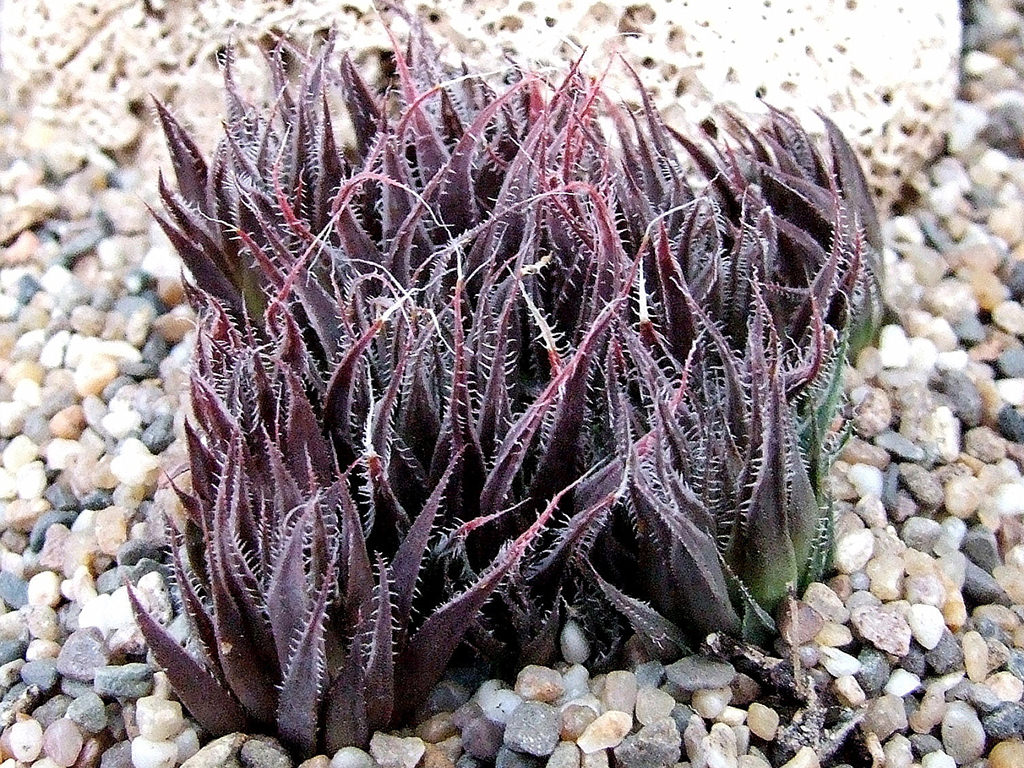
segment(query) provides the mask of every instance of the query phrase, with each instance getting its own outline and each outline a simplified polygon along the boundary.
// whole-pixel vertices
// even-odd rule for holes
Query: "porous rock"
[[[679,128],[699,123],[715,105],[726,104],[742,113],[764,115],[767,103],[794,110],[808,125],[821,130],[810,110],[824,111],[838,123],[865,157],[869,177],[880,192],[893,197],[904,179],[940,148],[957,88],[961,25],[957,0],[921,2],[794,0],[759,3],[747,23],[737,24],[732,4],[709,0],[627,2],[619,0],[543,4],[430,0],[414,6],[428,28],[449,43],[444,56],[454,64],[463,58],[482,70],[507,68],[507,53],[538,67],[563,66],[586,47],[595,69],[613,52],[621,53]],[[5,40],[4,69],[21,120],[34,128],[24,134],[44,148],[57,127],[74,126],[106,151],[129,152],[141,143],[143,155],[153,159],[159,140],[148,117],[147,94],[163,99],[196,126],[206,147],[220,132],[221,106],[218,60],[229,39],[236,47],[235,79],[242,83],[264,83],[260,52],[283,30],[301,46],[333,25],[344,48],[354,41],[366,69],[380,67],[380,52],[390,47],[373,0],[353,0],[340,7],[311,0],[258,0],[240,5],[230,0],[123,2],[119,0],[8,0],[0,17],[0,38]],[[605,83],[613,93],[636,98],[626,67],[613,67]]]

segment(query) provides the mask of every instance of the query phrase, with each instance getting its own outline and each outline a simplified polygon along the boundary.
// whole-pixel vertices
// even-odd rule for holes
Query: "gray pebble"
[[[665,667],[660,661],[649,661],[637,666],[634,671],[638,688],[650,687],[655,688],[660,686],[665,681]]]
[[[923,449],[899,433],[888,430],[874,437],[874,445],[884,449],[897,458],[908,461],[920,461],[924,459],[925,454]]]
[[[0,640],[0,666],[19,659],[23,659],[27,648],[27,642],[20,640]]]
[[[44,494],[44,498],[50,503],[54,510],[63,511],[73,510],[77,511],[79,503],[73,492],[63,482],[57,482],[48,486]]]
[[[990,574],[1001,562],[998,551],[998,546],[993,531],[983,524],[978,524],[971,527],[965,536],[962,546],[963,553],[975,564]]]
[[[638,733],[628,736],[613,750],[616,765],[622,768],[666,768],[678,762],[681,755],[681,736],[675,721],[669,717],[643,727]]]
[[[113,498],[112,494],[109,490],[97,489],[90,492],[81,499],[81,505],[83,509],[96,510],[105,509],[113,504]]]
[[[143,559],[155,560],[161,556],[162,545],[157,542],[145,539],[129,539],[117,549],[117,563],[121,566],[134,566]]]
[[[293,764],[287,752],[276,739],[263,736],[251,736],[242,746],[239,753],[239,757],[244,768],[290,768]]]
[[[953,331],[961,342],[968,348],[984,341],[986,337],[986,328],[977,316],[972,314],[952,324]]]
[[[122,584],[121,574],[117,568],[111,568],[98,575],[95,581],[96,591],[101,594],[110,594],[120,587]]]
[[[170,445],[174,438],[173,425],[173,417],[169,415],[160,415],[142,432],[140,439],[150,452],[156,455],[162,453]]]
[[[983,412],[983,403],[979,392],[975,384],[967,375],[960,371],[950,370],[942,373],[939,378],[938,385],[939,391],[945,394],[953,411],[967,427],[974,427],[981,423]]]
[[[92,681],[97,669],[109,664],[110,654],[98,629],[94,628],[75,630],[66,640],[57,658],[57,670],[68,679],[85,682]]]
[[[41,693],[48,694],[56,690],[59,680],[59,675],[55,662],[51,659],[29,661],[23,665],[20,672],[22,681],[28,685],[33,685],[38,687]]]
[[[945,498],[943,486],[934,474],[918,464],[910,463],[901,463],[899,467],[900,476],[913,498],[924,508],[930,510],[938,509],[943,503]],[[905,457],[913,461],[919,461],[924,458],[922,450],[920,458]]]
[[[1012,265],[1007,271],[1004,281],[1004,285],[1009,289],[1012,299],[1016,301],[1020,301],[1024,300],[1024,261],[1011,260]]]
[[[91,681],[86,682],[77,680],[65,676],[61,678],[61,692],[73,698],[76,698],[87,692],[93,691],[93,686]]]
[[[679,660],[665,668],[665,673],[668,680],[682,690],[691,692],[703,689],[728,687],[737,673],[731,664],[718,661],[705,656],[693,655]]]
[[[153,686],[153,669],[148,664],[140,663],[129,663],[129,664],[106,666],[99,667],[95,670],[94,689],[98,695],[119,698],[137,698],[149,695]]]
[[[927,671],[927,664],[924,649],[915,642],[912,642],[907,653],[898,659],[898,667],[919,677],[923,677]]]
[[[86,732],[91,733],[99,733],[106,727],[108,722],[106,707],[102,699],[94,691],[89,691],[71,701],[67,709],[67,716]]]
[[[979,713],[984,714],[990,713],[997,709],[1002,702],[996,693],[986,685],[982,683],[975,683],[970,685],[967,699]]]
[[[914,516],[905,521],[901,530],[901,537],[906,545],[922,552],[929,553],[942,532],[942,525],[934,519]]]
[[[1006,405],[998,412],[998,425],[1000,434],[1007,439],[1019,443],[1024,443],[1024,417],[1012,405]]]
[[[1024,348],[1016,347],[1003,351],[996,360],[997,367],[1001,375],[1006,378],[1013,378],[1024,377]]]
[[[481,760],[489,761],[494,759],[503,741],[503,732],[500,726],[481,715],[469,721],[461,730],[461,738],[463,747],[468,754]]]
[[[876,696],[882,689],[890,677],[891,669],[884,653],[873,648],[866,647],[860,652],[858,659],[861,664],[861,669],[854,675],[857,681],[868,696]]]
[[[926,755],[939,750],[942,748],[942,743],[938,738],[930,734],[926,734],[912,733],[909,737],[911,744],[912,751],[914,756],[919,759]]]
[[[1006,740],[1024,736],[1024,707],[1018,702],[1003,702],[984,717],[982,722],[986,734],[991,738],[997,740]]]
[[[938,644],[932,649],[925,653],[926,660],[934,672],[940,676],[962,668],[964,659],[962,649],[956,638],[948,628],[944,628]]]
[[[8,571],[0,571],[0,598],[12,609],[18,609],[27,604],[27,582]]]
[[[65,716],[72,700],[71,697],[61,694],[57,694],[35,708],[32,712],[32,717],[38,721],[45,728],[53,722]]]
[[[689,723],[691,718],[695,713],[691,707],[685,704],[677,703],[671,712],[670,716],[676,724],[677,728],[680,733],[684,733]]]
[[[502,746],[497,753],[495,760],[495,768],[539,768],[545,763],[540,758],[518,752],[506,746]]]
[[[1015,648],[1011,648],[1006,663],[1006,668],[1019,679],[1024,680],[1024,651]]]
[[[551,754],[558,742],[560,729],[558,711],[552,706],[539,702],[528,701],[518,706],[509,717],[504,734],[504,744],[511,749],[538,757]]]
[[[100,761],[100,768],[134,768],[131,756],[131,741],[123,741],[113,745],[104,752]]]
[[[959,764],[968,763],[980,757],[984,752],[986,740],[985,730],[973,708],[965,702],[954,701],[949,704],[942,722],[941,734],[944,750]]]
[[[964,584],[962,590],[963,596],[970,602],[977,605],[990,604],[1010,605],[1010,599],[992,576],[980,567],[968,560],[966,564]]]
[[[986,639],[996,640],[1006,646],[1012,646],[1012,641],[1007,632],[994,620],[988,617],[981,617],[970,620],[974,629]]]
[[[37,553],[41,550],[45,541],[46,532],[52,524],[62,524],[69,528],[78,515],[77,510],[71,509],[55,509],[42,514],[33,526],[29,539],[29,548]]]

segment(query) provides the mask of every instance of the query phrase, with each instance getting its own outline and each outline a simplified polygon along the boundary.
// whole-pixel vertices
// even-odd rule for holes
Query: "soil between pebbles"
[[[845,372],[854,432],[833,472],[837,545],[834,571],[789,607],[775,661],[732,652],[720,638],[697,655],[666,666],[635,657],[619,671],[590,675],[586,639],[571,623],[561,639],[565,661],[554,668],[527,667],[512,681],[485,680],[471,670],[456,670],[434,692],[417,725],[405,733],[376,735],[368,752],[352,748],[306,762],[307,768],[541,768],[657,768],[681,763],[696,768],[841,765],[1024,767],[1024,137],[1024,19],[1009,0],[970,4],[962,93],[945,154],[907,182],[902,205],[887,222],[886,281],[892,321]],[[191,325],[175,261],[142,205],[154,183],[64,137],[42,153],[21,156],[11,124],[0,126],[0,614],[0,768],[93,766],[289,768],[294,763],[273,739],[236,734],[210,743],[174,700],[132,620],[123,580],[131,581],[154,612],[174,617],[162,533],[163,518],[179,511],[162,477],[184,467],[182,386]]]

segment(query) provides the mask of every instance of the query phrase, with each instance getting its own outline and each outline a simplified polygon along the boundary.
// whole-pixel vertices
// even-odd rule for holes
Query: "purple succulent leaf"
[[[300,625],[302,632],[293,639],[288,663],[283,672],[277,703],[276,721],[278,730],[285,742],[305,755],[316,751],[323,693],[327,686],[326,656],[324,635],[327,616],[328,590],[321,590]],[[329,581],[336,572],[331,566],[324,574]]]
[[[374,587],[374,620],[366,660],[366,708],[368,722],[375,728],[385,727],[391,721],[395,698],[395,650],[393,630],[393,610],[389,569],[378,556],[379,583]]]
[[[248,721],[245,714],[235,699],[214,677],[207,669],[188,654],[142,607],[133,589],[129,587],[128,592],[137,623],[157,661],[166,673],[169,681],[189,712],[205,729],[213,734],[223,734],[246,730]]]

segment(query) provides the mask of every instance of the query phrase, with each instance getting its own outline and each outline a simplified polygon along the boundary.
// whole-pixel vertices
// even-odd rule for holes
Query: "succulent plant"
[[[333,70],[329,44],[289,83],[281,46],[270,57],[274,93],[268,109],[247,102],[226,65],[226,132],[210,162],[167,109],[157,107],[175,166],[176,191],[160,179],[163,227],[191,274],[188,295],[200,318],[187,431],[192,487],[180,490],[187,522],[172,534],[174,569],[193,636],[188,650],[137,606],[140,626],[187,708],[212,733],[243,727],[276,732],[300,755],[366,742],[373,731],[399,721],[418,706],[462,642],[498,662],[550,661],[565,613],[579,617],[598,643],[599,663],[615,655],[629,626],[658,654],[669,654],[711,630],[759,639],[772,628],[771,614],[782,595],[821,573],[829,548],[826,466],[838,440],[839,370],[855,322],[869,330],[877,307],[873,210],[851,151],[830,123],[831,160],[823,158],[800,128],[780,114],[756,135],[735,126],[735,147],[704,149],[666,128],[650,104],[630,115],[575,67],[555,86],[513,67],[499,90],[473,74],[443,70],[429,41],[415,28],[407,54],[395,49],[395,90],[380,94],[364,83],[348,56]]]

